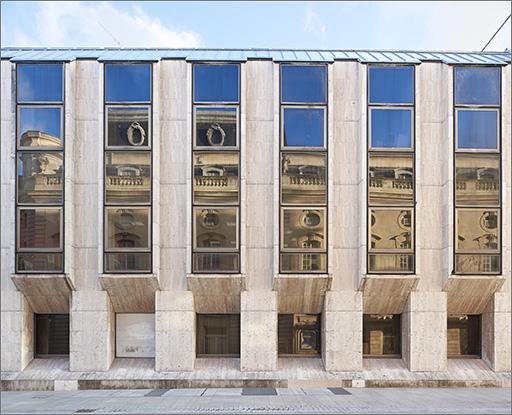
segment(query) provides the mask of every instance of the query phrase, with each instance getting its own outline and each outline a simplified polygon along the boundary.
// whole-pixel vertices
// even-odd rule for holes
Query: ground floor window
[[[278,353],[281,355],[316,355],[320,354],[320,339],[321,335],[320,328],[320,315],[308,314],[278,314]]]
[[[155,317],[154,313],[116,313],[116,357],[145,358],[155,358]]]
[[[449,315],[447,325],[447,349],[448,357],[457,357],[466,356],[481,357],[481,315]]]
[[[401,332],[400,315],[383,315],[365,314],[363,317],[363,357],[401,357],[401,340],[400,342]]]
[[[38,357],[50,355],[69,355],[69,314],[35,314],[35,356]]]
[[[235,357],[240,355],[240,314],[197,314],[197,349],[196,351],[198,356],[231,356]]]

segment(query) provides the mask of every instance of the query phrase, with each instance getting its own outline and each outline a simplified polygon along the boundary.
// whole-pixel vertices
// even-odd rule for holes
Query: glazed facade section
[[[317,359],[327,372],[364,372],[363,359],[390,358],[412,372],[446,372],[452,358],[472,358],[496,372],[510,371],[511,170],[510,65],[447,65],[441,62],[397,63],[232,61],[112,61],[2,62],[2,283],[3,371],[21,372],[33,359],[68,356],[70,372],[108,371],[114,359],[150,358],[158,372],[195,371],[198,359],[238,359],[240,372],[278,372],[278,361],[293,362],[289,357]]]

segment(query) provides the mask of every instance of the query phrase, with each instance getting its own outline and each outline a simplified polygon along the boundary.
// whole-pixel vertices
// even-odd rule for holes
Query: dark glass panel
[[[61,208],[24,208],[19,210],[18,218],[19,246],[20,249],[58,249],[62,247],[61,232]]]
[[[325,110],[321,108],[284,108],[283,113],[283,145],[286,147],[323,147],[325,143]]]
[[[327,99],[327,66],[316,66],[306,65],[302,66],[296,65],[281,65],[281,101],[293,103],[326,103]]]
[[[151,99],[151,64],[105,64],[105,96],[107,102],[149,102]]]
[[[481,316],[477,315],[449,315],[447,323],[447,351],[448,357],[471,356],[481,356]]]
[[[134,252],[130,253],[122,252],[118,252],[114,253],[105,253],[105,272],[149,272],[151,269],[151,253],[147,252]]]
[[[408,109],[371,109],[371,148],[411,148],[412,144],[412,111]]]
[[[393,104],[414,104],[414,69],[412,66],[396,67],[376,67],[369,66],[369,89],[370,103]]]
[[[63,272],[63,254],[59,253],[17,253],[17,271],[22,272],[39,272],[43,273],[54,272]]]
[[[308,355],[316,355],[320,353],[320,342],[321,338],[320,325],[320,315],[304,314],[278,314],[278,354]]]
[[[35,355],[65,355],[69,354],[69,314],[35,314]]]
[[[455,254],[455,272],[461,274],[482,274],[489,273],[496,274],[500,272],[500,255],[465,254]]]
[[[195,107],[195,145],[199,147],[237,147],[237,108],[231,107]]]
[[[498,141],[498,111],[490,110],[457,110],[457,147],[460,149],[496,149]]]
[[[456,205],[499,205],[500,175],[500,162],[499,155],[461,154],[455,154],[456,166]]]
[[[239,253],[215,253],[210,252],[206,253],[193,253],[194,272],[229,272],[234,273],[239,272]]]
[[[126,203],[151,203],[151,154],[147,152],[124,151],[122,152],[105,152],[105,202],[121,204]]]
[[[371,235],[370,250],[412,250],[414,246],[413,235],[413,213],[412,209],[376,209],[370,209],[370,231]]]
[[[389,154],[370,154],[369,161],[369,173],[368,190],[369,204],[374,205],[413,204],[413,188],[414,184],[413,165],[413,155]]]
[[[238,203],[238,192],[239,180],[238,176],[239,168],[239,157],[238,153],[200,152],[194,152],[193,158],[194,164],[194,203],[199,204],[231,204]]]
[[[149,249],[150,245],[150,234],[149,230],[150,218],[150,208],[135,207],[131,208],[119,207],[106,208],[106,248],[119,250],[140,249]]]
[[[370,254],[368,259],[369,261],[369,272],[386,273],[411,273],[414,269],[414,254]]]
[[[149,108],[145,107],[109,107],[107,110],[107,122],[108,126],[107,133],[107,146],[125,147],[129,147],[133,149],[147,148],[150,144],[149,123]]]
[[[17,193],[18,203],[46,203],[61,204],[63,191],[63,160],[62,153],[58,152],[54,152],[44,153],[40,152],[34,153],[28,152],[18,153],[18,168]]]
[[[235,64],[194,64],[194,102],[239,102],[239,65]]]
[[[460,104],[475,105],[500,105],[500,67],[455,67],[455,101],[456,105]]]
[[[281,271],[288,273],[298,272],[299,273],[325,273],[327,270],[327,258],[326,254],[320,253],[281,253]]]
[[[283,228],[282,232],[283,238],[282,248],[287,249],[304,250],[308,251],[313,250],[321,250],[325,249],[325,219],[324,221],[325,210],[321,209],[291,209],[284,208],[282,211],[282,224]]]
[[[18,64],[18,73],[17,86],[18,102],[63,102],[63,64]]]
[[[232,208],[194,208],[194,248],[209,251],[228,249],[238,249],[237,214],[237,208]]]
[[[464,253],[487,251],[499,251],[500,247],[499,235],[500,223],[500,213],[498,209],[456,209],[456,253]]]
[[[51,107],[20,107],[18,110],[18,124],[19,128],[18,133],[20,147],[57,147],[62,146],[62,126],[61,119],[62,109]]]
[[[294,333],[293,329],[294,323],[294,314],[278,314],[278,354],[282,355],[293,354],[294,338]]]
[[[197,318],[196,322],[197,328],[197,355],[229,355],[236,356],[240,354],[240,314],[197,314]]]
[[[326,158],[324,154],[292,153],[282,153],[281,160],[281,202],[284,204],[326,204]]]
[[[363,355],[373,357],[390,355],[399,357],[401,353],[401,332],[400,315],[375,315],[363,314]]]

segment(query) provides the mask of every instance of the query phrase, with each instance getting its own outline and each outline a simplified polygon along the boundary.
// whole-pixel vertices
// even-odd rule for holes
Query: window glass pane
[[[448,357],[454,357],[467,355],[480,356],[481,350],[481,336],[480,315],[449,315],[447,325],[447,351]]]
[[[410,66],[404,67],[375,67],[369,66],[369,89],[370,103],[395,104],[414,104],[414,68]]]
[[[20,107],[18,110],[18,120],[19,132],[18,130],[19,144],[22,147],[57,147],[62,145],[61,114],[61,108],[52,108],[42,107],[38,108],[30,107]]]
[[[325,126],[324,109],[318,108],[284,108],[283,113],[283,144],[287,147],[324,147]]]
[[[456,154],[456,203],[459,205],[499,205],[500,173],[500,164],[499,155],[458,154]]]
[[[151,203],[151,154],[147,152],[124,151],[122,152],[105,152],[105,181],[106,203]]]
[[[105,94],[107,102],[147,102],[151,100],[151,64],[105,64]]]
[[[149,272],[151,269],[151,253],[141,252],[134,252],[130,253],[124,252],[117,252],[115,253],[105,253],[105,270],[108,272]]]
[[[21,272],[62,272],[63,270],[62,262],[63,256],[61,253],[17,253],[17,270]]]
[[[320,272],[325,273],[327,270],[326,263],[327,265],[327,258],[326,254],[320,253],[281,253],[281,272],[288,272],[313,273]]]
[[[401,344],[400,340],[401,334],[400,315],[373,315],[363,314],[363,356],[376,356],[393,355],[399,357],[401,353],[400,348]]]
[[[456,104],[495,105],[500,105],[500,68],[496,67],[455,67],[455,74],[456,89],[455,98]]]
[[[369,176],[368,187],[369,204],[380,205],[403,204],[413,204],[413,188],[414,184],[413,165],[413,155],[387,154],[370,154],[369,161]]]
[[[325,249],[325,222],[324,218],[325,210],[321,209],[282,209],[282,213],[283,239],[282,248],[286,249],[315,250],[320,250]]]
[[[238,153],[198,152],[194,152],[193,160],[194,162],[194,203],[201,204],[224,204],[229,203],[233,204],[238,202],[238,172],[239,166]]]
[[[482,110],[475,111],[471,110],[457,110],[457,135],[458,139],[457,146],[460,149],[497,149],[498,112],[493,110],[484,111]]]
[[[239,266],[239,253],[209,253],[193,253],[194,272],[238,272]]]
[[[456,248],[457,253],[458,252],[499,251],[500,242],[499,238],[500,220],[499,209],[456,209],[456,235],[457,233]]]
[[[137,358],[155,358],[155,313],[116,313],[116,323],[115,327],[116,333],[115,337],[116,341],[116,357]]]
[[[462,274],[478,274],[493,273],[495,274],[500,272],[500,255],[487,255],[465,254],[457,254],[455,257],[455,272]]]
[[[371,254],[370,252],[368,259],[368,266],[370,272],[380,272],[385,273],[394,272],[398,273],[409,272],[407,273],[413,272],[414,266],[414,254]]]
[[[240,355],[240,314],[197,314],[197,355]]]
[[[370,214],[371,250],[413,250],[413,236],[412,232],[413,220],[413,213],[412,209],[370,209]]]
[[[195,145],[209,147],[237,147],[237,108],[231,107],[195,107]]]
[[[320,353],[320,315],[308,314],[278,314],[278,354],[315,355]]]
[[[35,355],[65,355],[69,354],[69,314],[35,314]]]
[[[19,210],[18,218],[19,240],[19,248],[36,249],[52,249],[50,248],[58,249],[62,246],[61,239],[61,208],[24,208]]]
[[[281,84],[282,102],[301,103],[326,103],[327,74],[327,70],[326,66],[309,66],[287,65],[281,65]]]
[[[281,199],[282,203],[287,204],[326,204],[326,158],[324,154],[292,153],[282,153],[281,162],[281,172],[282,170],[281,183],[282,188]]]
[[[411,136],[412,134],[412,111],[408,109],[374,109],[371,109],[371,147],[376,148],[411,148],[412,144]]]
[[[146,148],[150,145],[149,122],[149,109],[146,107],[107,107],[108,132],[107,146],[125,146],[135,149]]]
[[[18,77],[17,84],[18,102],[59,102],[63,101],[63,64],[18,64]]]
[[[106,247],[109,249],[125,250],[134,249],[149,248],[149,238],[150,208],[127,208],[118,207],[114,208],[106,208]]]
[[[54,152],[44,153],[40,152],[34,153],[28,152],[18,153],[18,167],[17,171],[18,177],[17,183],[18,187],[17,191],[18,203],[49,203],[62,204],[63,178],[63,160],[62,153],[58,152]]]
[[[239,102],[239,65],[233,64],[222,64],[218,65],[212,64],[194,64],[194,98],[195,102]]]
[[[237,226],[237,208],[194,208],[194,226],[195,236],[194,241],[195,245],[194,248],[212,251],[226,249],[238,249]]]

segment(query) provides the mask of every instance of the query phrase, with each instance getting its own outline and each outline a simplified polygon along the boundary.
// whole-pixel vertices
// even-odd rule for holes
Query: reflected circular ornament
[[[315,228],[319,226],[321,222],[321,218],[319,214],[313,211],[308,211],[302,215],[301,220],[301,224],[305,227],[311,229],[311,228]]]
[[[206,133],[206,137],[208,142],[210,146],[223,146],[225,140],[226,134],[222,127],[221,127],[219,123],[215,123],[211,124]],[[214,131],[217,131],[219,134],[216,134],[217,138],[220,134],[220,142],[215,142],[214,139]]]
[[[120,214],[117,215],[114,221],[115,225],[115,227],[121,230],[125,231],[133,228],[135,224],[135,219],[131,211],[126,210],[122,210]]]
[[[129,143],[133,146],[140,146],[144,144],[145,140],[145,135],[146,135],[145,131],[139,122],[132,122],[130,126],[127,130],[127,138]],[[134,136],[134,132],[135,130],[139,131],[140,135],[140,137],[139,141],[135,141]]]
[[[398,217],[398,225],[403,229],[409,229],[411,226],[411,215],[409,211],[401,211]]]
[[[498,218],[495,212],[489,211],[485,211],[482,215],[480,219],[480,224],[483,230],[493,230],[497,228],[498,224]]]
[[[206,210],[202,212],[202,224],[205,228],[212,229],[218,226],[219,222],[219,218],[218,214],[213,211],[209,210]]]

